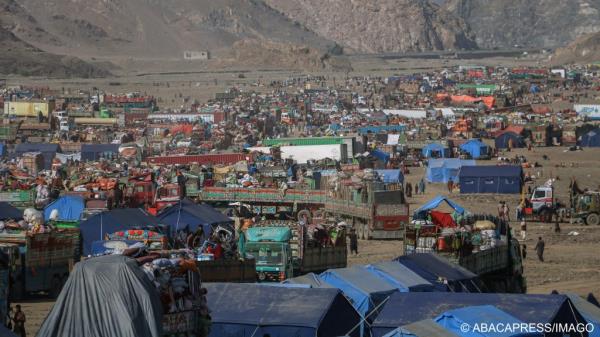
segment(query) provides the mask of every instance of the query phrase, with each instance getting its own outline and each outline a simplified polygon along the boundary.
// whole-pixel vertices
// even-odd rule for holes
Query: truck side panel
[[[307,248],[304,250],[304,254],[300,271],[303,274],[311,272],[317,272],[326,270],[332,268],[345,268],[347,265],[347,249],[345,245],[344,246],[328,247],[321,247]]]

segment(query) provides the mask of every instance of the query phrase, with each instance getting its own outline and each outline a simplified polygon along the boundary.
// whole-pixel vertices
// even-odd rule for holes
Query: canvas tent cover
[[[585,147],[600,147],[600,128],[598,128],[590,131],[582,136],[581,135],[580,146]]]
[[[206,236],[213,232],[211,226],[221,224],[232,224],[233,220],[218,211],[211,206],[206,204],[197,204],[188,199],[184,199],[178,203],[162,210],[157,216],[160,222],[169,225],[172,232],[185,229],[187,227],[190,231],[194,231],[200,226],[202,226]]]
[[[395,261],[388,261],[364,266],[370,272],[385,280],[389,283],[396,286],[401,291],[433,291],[433,285],[429,282],[405,266]]]
[[[22,219],[23,215],[23,211],[22,211],[18,209],[6,202],[0,202],[0,221],[10,219],[18,220]]]
[[[61,197],[53,202],[46,206],[44,210],[44,218],[47,222],[50,218],[51,213],[54,209],[58,210],[59,215],[58,219],[65,221],[76,221],[80,220],[80,217],[85,208],[85,203],[82,197],[78,196],[70,196],[66,195]]]
[[[70,275],[59,297],[38,332],[38,337],[54,337],[75,336],[98,337],[116,336],[123,337],[136,337],[140,336],[153,337],[161,336],[161,329],[162,307],[158,293],[150,280],[134,259],[118,255],[111,255],[91,259],[77,263],[74,270]]]
[[[434,198],[419,208],[414,212],[416,218],[417,217],[424,214],[428,211],[437,208],[443,202],[445,202],[458,213],[464,214],[465,210],[464,208],[448,198],[443,196],[438,195]]]
[[[472,139],[461,145],[460,144],[460,149],[470,154],[473,159],[477,159],[488,155],[489,147],[484,143],[477,139]]]
[[[81,160],[86,161],[94,161],[100,159],[101,156],[107,154],[118,154],[120,144],[82,144],[81,149]]]
[[[428,182],[435,183],[446,183],[451,180],[455,182],[459,182],[458,181],[459,172],[462,166],[475,166],[476,162],[473,160],[463,160],[455,158],[448,158],[444,159],[429,159],[426,174],[426,178]]]

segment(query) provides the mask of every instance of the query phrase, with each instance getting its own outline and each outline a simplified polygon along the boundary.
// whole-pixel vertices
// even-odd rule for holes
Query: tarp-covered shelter
[[[462,166],[475,166],[476,162],[473,160],[463,160],[455,158],[449,158],[445,159],[429,159],[426,172],[426,181],[433,183],[446,183],[451,180],[456,183],[459,181],[459,172]]]
[[[454,292],[480,292],[480,282],[477,275],[462,267],[434,254],[426,253],[416,253],[399,257],[396,260],[413,271],[432,284],[440,291],[446,291],[450,290]]]
[[[587,323],[593,324],[594,328],[592,333],[590,333],[590,337],[600,337],[600,308],[593,304],[587,301],[576,294],[572,293],[569,293],[565,295],[568,296],[572,303],[580,314],[584,317]]]
[[[433,210],[440,206],[444,202],[458,213],[460,214],[464,214],[465,210],[462,206],[458,205],[457,203],[446,197],[438,195],[414,211],[414,217],[423,219],[428,211]]]
[[[81,215],[85,208],[85,203],[84,199],[80,196],[74,196],[66,195],[61,197],[49,204],[44,208],[44,219],[48,221],[53,210],[57,209],[58,213],[58,220],[67,221],[76,221],[80,220]]]
[[[80,223],[81,238],[83,249],[82,251],[83,255],[90,255],[93,241],[103,240],[105,235],[128,229],[157,229],[162,227],[160,220],[143,210],[138,208],[128,208],[126,209],[115,209],[97,214]]]
[[[0,158],[4,156],[6,152],[6,145],[2,143],[0,143]]]
[[[58,298],[39,330],[37,336],[42,337],[84,336],[89,337],[103,337],[110,336],[133,337],[143,336],[148,337],[160,337],[162,333],[161,321],[162,317],[162,306],[158,292],[153,284],[139,265],[136,260],[120,255],[108,255],[83,261],[76,264]]]
[[[81,161],[96,161],[102,158],[117,158],[119,151],[119,144],[82,144],[81,149]]]
[[[449,153],[449,149],[438,143],[430,143],[423,147],[422,151],[422,155],[426,158],[444,158],[448,157]]]
[[[302,284],[307,285],[313,288],[335,288],[322,280],[318,274],[309,273],[304,275],[303,275],[285,280],[284,283],[287,284]]]
[[[402,184],[404,181],[404,177],[400,169],[382,169],[380,170],[375,170],[384,183],[389,184],[397,183]]]
[[[47,143],[22,143],[16,145],[14,156],[20,157],[24,154],[30,152],[40,152],[44,159],[44,169],[50,169],[52,166],[52,162],[57,153],[60,153],[61,151],[59,144]]]
[[[525,143],[524,142],[523,137],[513,132],[505,132],[495,137],[495,146],[497,149],[516,148],[520,148],[524,147]]]
[[[205,204],[197,204],[187,198],[177,203],[162,210],[157,216],[161,223],[169,225],[171,231],[174,232],[188,228],[189,231],[194,231],[201,225],[206,236],[212,234],[212,226],[233,224],[233,220],[228,217],[209,205]]]
[[[464,166],[460,171],[459,177],[461,193],[482,193],[505,194],[520,194],[523,181],[523,172],[521,166]]]
[[[0,202],[0,221],[11,219],[15,220],[19,220],[23,218],[23,211],[20,210],[16,208],[10,204],[6,202]]]
[[[490,149],[489,146],[484,143],[478,139],[472,139],[460,145],[460,150],[467,153],[474,159],[486,158],[489,157],[489,153]]]
[[[598,128],[590,131],[583,135],[582,135],[580,140],[579,145],[583,147],[600,147],[600,128]]]
[[[395,261],[387,261],[374,264],[366,265],[365,269],[390,283],[398,288],[398,290],[406,292],[411,291],[433,291],[434,289],[432,284],[405,266]]]
[[[302,337],[329,337],[344,336],[360,323],[360,316],[338,289],[324,288],[320,289],[268,287],[255,284],[214,283],[204,285],[207,289],[208,306],[211,310],[212,323],[210,337],[219,337],[258,336],[283,337],[293,336]],[[358,336],[360,332],[356,328],[350,336]]]
[[[434,318],[449,310],[474,306],[491,305],[523,322],[576,324],[578,322],[584,322],[584,318],[573,306],[569,299],[563,295],[511,294],[487,293],[447,293],[411,292],[409,293],[396,293],[392,295],[372,325],[373,337],[380,337],[398,327],[404,327],[408,324],[429,318]],[[550,336],[563,336],[560,334],[546,334]],[[579,336],[578,334],[571,334],[572,337]]]

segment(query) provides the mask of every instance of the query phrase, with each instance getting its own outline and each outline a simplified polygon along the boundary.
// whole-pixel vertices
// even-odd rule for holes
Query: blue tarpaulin
[[[600,128],[589,131],[588,133],[587,133],[581,136],[581,141],[580,139],[579,145],[583,147],[600,147]]]
[[[585,318],[586,322],[592,324],[594,328],[592,333],[590,333],[590,337],[600,337],[600,308],[593,304],[585,300],[576,294],[570,293],[566,294],[569,298],[579,313]]]
[[[465,152],[466,152],[474,159],[484,158],[489,156],[489,147],[478,139],[472,139],[460,145],[460,149]]]
[[[414,217],[417,218],[421,217],[428,212],[426,211],[432,210],[436,208],[443,202],[445,202],[458,213],[464,214],[465,210],[464,208],[448,198],[443,196],[437,196],[420,207],[414,212]]]
[[[454,292],[479,292],[479,279],[475,274],[458,265],[452,263],[434,254],[424,253],[416,253],[398,257],[397,261],[410,269],[435,286],[437,290],[442,291],[452,290]]]
[[[463,166],[459,172],[460,190],[461,193],[472,193],[515,194],[521,193],[523,169],[519,166]]]
[[[85,203],[83,198],[79,196],[72,196],[66,195],[61,197],[53,202],[47,205],[44,209],[44,218],[47,222],[50,218],[50,214],[54,209],[58,210],[59,215],[58,220],[69,221],[76,221],[80,220],[81,215],[85,208]]]
[[[437,158],[445,158],[447,154],[448,148],[447,148],[440,144],[436,143],[430,143],[425,146],[422,150],[422,155],[426,158],[436,157]]]
[[[575,323],[584,321],[582,316],[572,305],[569,299],[563,295],[504,294],[490,293],[448,293],[411,292],[407,293],[396,293],[392,295],[377,318],[373,323],[372,328],[373,336],[378,337],[382,336],[396,328],[428,318],[434,318],[449,310],[472,306],[491,305],[524,322],[547,323]],[[561,334],[549,334],[546,336],[561,336]]]
[[[184,200],[176,204],[163,209],[157,216],[161,222],[169,226],[172,232],[173,232],[187,228],[191,231],[195,231],[200,226],[202,226],[206,236],[212,234],[212,226],[217,225],[233,224],[233,220],[218,211],[211,206],[206,204],[197,204],[188,199],[184,199]]]
[[[387,184],[394,183],[403,183],[404,179],[403,175],[399,169],[382,169],[380,170],[375,170],[380,177],[381,177],[383,182]]]
[[[119,144],[82,144],[81,149],[81,161],[94,161],[98,160],[102,157],[109,157],[111,156],[116,157],[118,153]]]
[[[24,153],[31,152],[41,152],[44,159],[44,169],[50,169],[52,165],[52,161],[57,153],[61,152],[59,144],[45,143],[22,143],[16,145],[15,152],[15,157],[21,157]]]
[[[5,150],[6,147],[5,146],[3,143],[0,143],[0,157],[3,157],[4,156],[6,151]]]
[[[451,180],[455,182],[459,182],[459,173],[462,166],[475,166],[476,162],[473,160],[464,160],[453,158],[448,158],[446,159],[429,159],[426,172],[426,178],[428,182],[435,183],[446,183]]]
[[[114,209],[110,211],[106,211],[95,215],[80,224],[81,239],[83,244],[83,255],[87,255],[91,254],[92,244],[94,241],[103,240],[105,235],[124,230],[133,229],[156,229],[162,226],[160,220],[141,209],[137,208],[129,208],[127,209]]]
[[[388,162],[390,158],[390,154],[387,153],[377,149],[372,151],[371,150],[370,154],[379,160],[380,160],[386,163]]]
[[[284,281],[285,284],[302,284],[307,285],[313,288],[336,288],[323,281],[317,274],[311,273],[303,275],[289,279]]]
[[[504,149],[509,147],[509,144],[512,144],[512,148],[519,148],[524,147],[524,144],[523,137],[513,132],[505,132],[495,138],[495,147],[498,149]]]
[[[338,289],[325,289],[291,288],[269,287],[253,284],[215,283],[206,285],[208,306],[211,310],[212,323],[210,337],[247,337],[254,336],[287,337],[291,336],[300,337],[326,337],[343,336],[360,323],[360,317],[348,301]],[[350,336],[359,336],[356,328]]]
[[[0,202],[0,220],[5,220],[9,219],[18,220],[22,219],[23,215],[23,211],[22,211],[18,209],[6,202]]]
[[[388,261],[374,264],[366,265],[365,269],[383,279],[389,283],[397,287],[399,291],[433,291],[434,289],[433,285],[429,282],[405,266],[395,261]]]
[[[431,319],[427,319],[420,321],[403,326],[393,330],[383,337],[429,337],[433,336],[438,337],[458,337],[458,336],[445,329]]]

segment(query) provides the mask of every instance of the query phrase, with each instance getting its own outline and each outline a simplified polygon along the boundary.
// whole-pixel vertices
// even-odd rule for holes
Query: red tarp
[[[473,103],[483,102],[486,106],[486,107],[491,108],[494,106],[495,102],[495,98],[492,96],[486,96],[474,97],[467,95],[452,95],[451,97],[451,101],[456,104]]]
[[[452,218],[450,214],[442,212],[436,211],[430,211],[430,215],[433,223],[438,227],[447,228],[453,228],[458,226]]]

